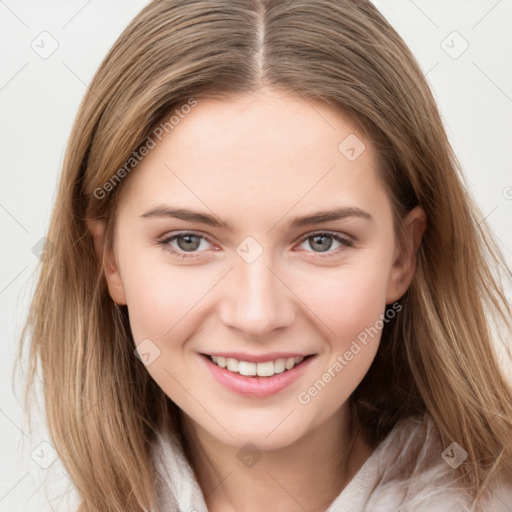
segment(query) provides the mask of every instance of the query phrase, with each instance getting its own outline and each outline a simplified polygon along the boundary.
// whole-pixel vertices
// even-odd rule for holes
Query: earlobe
[[[412,281],[416,267],[416,258],[417,252],[421,244],[422,237],[427,226],[427,221],[425,212],[419,205],[408,213],[403,222],[404,226],[404,247],[400,248],[397,243],[395,260],[390,274],[387,291],[386,300],[386,304],[391,304],[401,298],[406,292]]]
[[[127,305],[126,298],[121,276],[119,271],[114,252],[113,247],[105,249],[105,238],[106,222],[102,220],[86,220],[87,227],[93,239],[94,249],[98,265],[102,268],[106,279],[111,298],[119,305]]]

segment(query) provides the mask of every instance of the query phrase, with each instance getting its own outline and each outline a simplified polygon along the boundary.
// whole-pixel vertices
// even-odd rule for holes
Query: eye
[[[344,248],[353,246],[353,242],[350,238],[331,232],[317,232],[312,234],[309,234],[301,240],[301,245],[307,242],[314,250],[311,252],[320,253],[326,253],[325,258],[339,253]],[[333,246],[333,242],[338,243],[338,247],[335,247],[335,250],[331,250]]]
[[[196,257],[198,252],[204,252],[204,244],[211,244],[209,240],[201,234],[194,232],[182,232],[170,236],[158,242],[161,245],[168,251],[178,257],[186,258],[189,257]],[[197,250],[203,245],[203,250]]]
[[[197,232],[181,232],[169,236],[157,243],[163,246],[167,251],[179,258],[191,258],[201,256],[197,253],[205,252],[208,248],[207,245],[212,243],[205,236]],[[329,257],[337,254],[344,248],[353,246],[353,242],[350,238],[331,232],[316,232],[303,237],[300,243],[302,245],[307,242],[313,250],[312,252],[319,254],[324,253],[321,257]],[[339,246],[333,249],[333,243],[337,243]]]

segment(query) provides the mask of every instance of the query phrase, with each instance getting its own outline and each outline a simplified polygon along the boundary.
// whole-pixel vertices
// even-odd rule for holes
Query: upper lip
[[[304,358],[314,354],[306,354],[295,352],[278,352],[256,355],[254,355],[236,352],[213,352],[211,353],[205,353],[205,355],[210,356],[220,357],[231,358],[235,359],[239,361],[254,362],[255,363],[273,361],[280,359],[287,359],[293,357],[302,357]]]

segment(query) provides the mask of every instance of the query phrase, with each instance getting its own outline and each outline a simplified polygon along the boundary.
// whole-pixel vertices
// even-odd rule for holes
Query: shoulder
[[[196,479],[192,468],[187,459],[178,437],[168,429],[157,433],[152,449],[152,454],[155,473],[155,509],[150,512],[174,510],[208,512],[202,492]]]
[[[437,425],[429,412],[423,415],[409,418],[400,421],[377,448],[375,462],[378,466],[378,480],[370,496],[366,510],[377,512],[396,510],[423,512],[441,511],[460,512],[475,511],[468,493],[463,490],[461,483],[461,472],[456,470],[459,464],[451,462],[454,456],[465,457],[463,452],[457,452],[457,446],[444,446]],[[505,503],[512,503],[512,482],[502,481],[489,495],[482,510],[505,511]]]

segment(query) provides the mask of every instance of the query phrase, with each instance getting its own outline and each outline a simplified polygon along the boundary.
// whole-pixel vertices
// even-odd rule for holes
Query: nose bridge
[[[244,255],[235,257],[234,268],[229,277],[229,284],[223,297],[222,320],[226,325],[237,328],[251,336],[262,336],[268,334],[274,330],[292,324],[294,317],[294,310],[293,295],[277,275],[278,273],[273,267],[270,255],[263,251],[255,260],[247,259]]]

